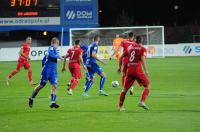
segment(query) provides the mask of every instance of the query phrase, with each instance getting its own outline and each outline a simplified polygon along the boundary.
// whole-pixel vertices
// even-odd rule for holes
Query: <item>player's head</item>
[[[100,36],[99,35],[95,35],[94,37],[94,41],[97,42],[101,41],[100,40]]]
[[[128,34],[128,38],[132,40],[134,39],[134,35],[133,32],[129,32]]]
[[[137,44],[141,44],[142,40],[141,36],[136,36],[136,42]]]
[[[51,45],[52,45],[57,48],[59,45],[59,39],[55,37],[54,36],[51,40]]]
[[[32,43],[32,39],[29,35],[26,39],[26,43],[32,44],[30,43]]]
[[[80,40],[75,40],[74,46],[75,45],[77,46],[80,45]]]

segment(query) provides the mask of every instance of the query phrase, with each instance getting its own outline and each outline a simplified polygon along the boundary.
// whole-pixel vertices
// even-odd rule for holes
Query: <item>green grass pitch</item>
[[[27,73],[24,69],[10,81],[10,86],[6,86],[5,79],[8,74],[16,67],[16,62],[0,62],[0,132],[82,132],[155,132],[196,132],[200,131],[200,57],[180,57],[178,58],[152,59],[148,59],[148,64],[151,80],[151,88],[150,95],[146,103],[147,103],[150,108],[150,112],[137,107],[138,102],[143,89],[137,85],[133,96],[127,94],[125,102],[126,112],[119,112],[117,109],[118,97],[121,87],[115,88],[111,88],[111,81],[114,80],[121,82],[120,75],[116,74],[117,66],[114,60],[109,62],[107,65],[102,66],[107,75],[107,79],[105,85],[105,90],[109,93],[109,97],[101,97],[98,95],[99,83],[99,77],[96,76],[94,85],[92,87],[89,92],[90,97],[82,97],[84,79],[81,80],[78,86],[75,90],[73,96],[66,96],[66,85],[70,77],[69,71],[63,74],[60,72],[61,68],[61,64],[59,61],[59,82],[57,94],[58,95],[57,102],[61,107],[58,109],[49,109],[50,99],[50,85],[48,84],[39,94],[36,99],[32,109],[28,108],[27,100],[33,91],[34,87],[29,86],[27,79]],[[32,61],[33,77],[34,81],[38,82],[40,77],[41,67],[41,61]]]

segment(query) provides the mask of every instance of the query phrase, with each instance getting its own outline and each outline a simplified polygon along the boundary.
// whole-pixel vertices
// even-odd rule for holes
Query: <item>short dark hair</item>
[[[128,35],[128,37],[133,37],[133,35],[134,37],[133,32],[129,32]]]
[[[75,45],[79,45],[80,44],[80,40],[75,40]]]
[[[140,36],[136,36],[136,43],[139,43],[137,44],[141,43],[142,39],[142,37]]]
[[[94,37],[94,41],[96,41],[100,36],[99,35],[95,35]]]

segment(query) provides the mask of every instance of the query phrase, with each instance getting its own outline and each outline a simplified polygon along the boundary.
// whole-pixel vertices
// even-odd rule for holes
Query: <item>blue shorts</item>
[[[89,76],[93,78],[95,74],[95,73],[99,74],[103,72],[103,69],[101,67],[100,68],[98,64],[94,63],[90,65],[87,65],[87,69],[88,69]]]
[[[43,68],[41,75],[40,84],[41,86],[45,86],[47,82],[48,81],[49,81],[51,85],[57,85],[58,81],[58,79],[57,70],[55,69],[47,68]]]

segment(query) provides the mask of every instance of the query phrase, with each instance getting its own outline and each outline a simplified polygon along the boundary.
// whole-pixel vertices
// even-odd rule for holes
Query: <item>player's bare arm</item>
[[[22,48],[19,53],[20,55],[29,60],[30,60],[30,58],[24,54]]]
[[[87,68],[84,64],[82,56],[82,52],[79,56],[79,60],[81,64],[85,70],[87,72],[88,72]]]
[[[92,53],[92,57],[95,58],[95,59],[103,64],[107,64],[106,63],[97,57],[96,53]]]
[[[141,58],[143,69],[146,75],[149,77],[149,75],[146,62],[146,58],[147,57],[143,56]]]
[[[121,47],[119,47],[119,49],[118,47],[110,57],[110,61],[114,55],[119,51]],[[114,51],[114,46],[113,49]]]

